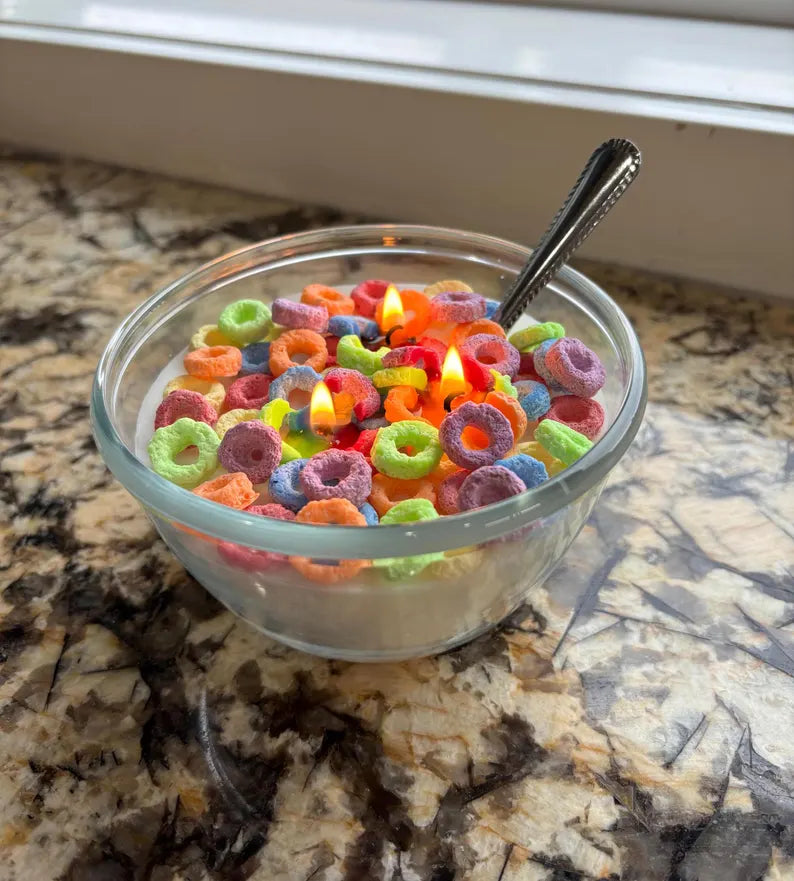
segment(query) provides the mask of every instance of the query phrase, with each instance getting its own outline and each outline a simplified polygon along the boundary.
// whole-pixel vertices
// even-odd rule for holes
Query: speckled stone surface
[[[593,517],[543,590],[494,632],[442,657],[379,667],[316,660],[271,642],[228,613],[186,574],[154,534],[137,505],[104,469],[88,433],[88,395],[96,358],[119,319],[164,282],[225,251],[279,232],[348,220],[340,214],[93,165],[7,152],[0,162],[0,880],[5,881],[239,881],[549,881],[607,879],[647,881],[781,881],[794,876],[794,314],[789,308],[617,268],[585,266],[626,309],[642,339],[651,375],[646,425],[610,482]]]

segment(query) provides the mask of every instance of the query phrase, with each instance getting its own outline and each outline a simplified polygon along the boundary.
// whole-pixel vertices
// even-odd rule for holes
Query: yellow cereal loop
[[[485,558],[485,553],[481,548],[471,547],[452,551],[447,551],[441,559],[431,564],[429,571],[433,576],[443,579],[456,579],[470,574],[480,567]]]
[[[466,292],[470,293],[474,291],[470,286],[463,282],[458,280],[440,280],[430,285],[426,286],[423,292],[426,296],[431,297],[441,293],[452,292]]]
[[[264,405],[261,410],[259,415],[261,420],[277,431],[280,431],[285,418],[291,413],[298,412],[289,405],[287,400],[279,398],[271,401]]]
[[[221,410],[226,394],[225,387],[219,381],[202,379],[187,374],[176,377],[167,384],[163,393],[164,398],[173,391],[182,389],[197,392],[205,397],[216,410]]]
[[[280,464],[284,464],[295,459],[303,458],[303,454],[291,444],[286,441],[294,436],[287,433],[288,421],[284,422],[290,414],[299,412],[291,407],[287,400],[278,398],[263,405],[258,417],[266,424],[280,432],[283,425],[285,430],[282,436],[282,452]]]
[[[193,335],[190,340],[190,349],[193,350],[208,347],[233,345],[232,341],[224,334],[220,331],[217,325],[210,325],[201,326]]]
[[[245,409],[239,408],[228,411],[221,416],[213,427],[221,440],[229,429],[242,422],[258,419],[260,415],[260,411],[256,409]]]
[[[555,458],[537,441],[530,441],[519,444],[517,448],[520,453],[530,456],[542,462],[546,467],[549,477],[553,477],[565,469],[565,464]]]

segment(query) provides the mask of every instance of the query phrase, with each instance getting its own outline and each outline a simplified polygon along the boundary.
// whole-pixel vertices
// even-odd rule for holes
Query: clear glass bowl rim
[[[420,523],[367,528],[344,526],[320,526],[268,519],[266,530],[261,517],[215,504],[173,484],[153,472],[126,447],[110,418],[105,398],[114,392],[109,386],[109,374],[121,342],[133,334],[139,321],[151,310],[204,275],[211,275],[225,264],[256,255],[258,266],[283,257],[285,247],[300,254],[352,255],[380,247],[395,251],[417,239],[425,246],[445,246],[465,255],[467,247],[497,249],[507,258],[525,262],[532,250],[507,240],[478,233],[424,225],[376,224],[332,227],[277,237],[229,252],[187,273],[147,299],[122,321],[105,348],[96,371],[91,398],[91,425],[100,454],[116,478],[148,509],[165,518],[215,538],[257,549],[304,556],[309,547],[314,558],[343,559],[373,559],[454,550],[495,540],[538,519],[551,516],[602,481],[628,448],[642,422],[647,392],[645,364],[639,341],[625,314],[603,290],[585,276],[567,266],[558,272],[557,279],[573,287],[582,299],[610,316],[606,331],[628,358],[628,382],[621,407],[608,430],[587,455],[556,477],[527,492],[485,508]]]

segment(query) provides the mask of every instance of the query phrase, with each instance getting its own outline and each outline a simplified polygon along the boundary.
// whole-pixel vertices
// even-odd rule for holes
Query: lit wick
[[[443,363],[439,390],[444,402],[444,409],[448,411],[451,407],[451,400],[461,394],[465,393],[467,389],[467,384],[464,377],[463,365],[459,353],[454,345],[449,347]]]
[[[310,423],[312,433],[324,435],[330,433],[336,426],[336,415],[332,395],[325,382],[321,381],[314,386],[309,407]]]
[[[401,298],[397,288],[393,285],[389,285],[385,293],[380,311],[379,325],[381,330],[386,335],[386,344],[390,345],[391,335],[397,330],[402,328],[405,317]]]

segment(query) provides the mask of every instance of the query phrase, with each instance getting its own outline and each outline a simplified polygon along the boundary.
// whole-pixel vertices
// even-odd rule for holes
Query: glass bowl
[[[608,416],[603,432],[595,447],[569,469],[535,489],[486,508],[423,523],[365,528],[301,524],[260,517],[211,503],[161,478],[135,456],[136,425],[141,404],[166,363],[178,355],[198,326],[215,323],[223,307],[236,299],[296,296],[307,283],[318,282],[347,289],[367,278],[387,278],[404,287],[420,287],[441,279],[462,279],[488,298],[502,298],[530,253],[522,246],[485,235],[425,226],[380,225],[332,228],[281,237],[235,251],[188,274],[147,300],[120,325],[105,349],[97,369],[91,403],[92,426],[98,449],[113,474],[142,505],[162,537],[189,572],[221,602],[272,638],[305,651],[333,658],[364,661],[401,659],[441,652],[473,638],[506,617],[544,581],[577,535],[596,502],[609,473],[627,449],[640,425],[646,401],[646,376],[640,345],[626,317],[606,293],[582,275],[566,267],[531,305],[530,314],[539,321],[554,320],[599,353],[609,376],[599,396]],[[301,557],[326,565],[343,559],[369,561],[352,579],[329,584],[305,576],[307,568],[254,551]]]

